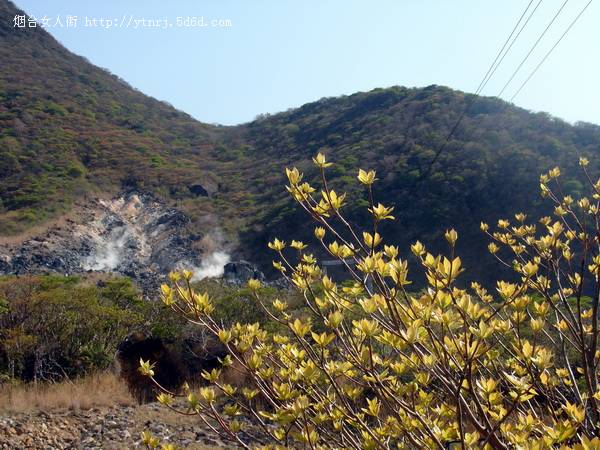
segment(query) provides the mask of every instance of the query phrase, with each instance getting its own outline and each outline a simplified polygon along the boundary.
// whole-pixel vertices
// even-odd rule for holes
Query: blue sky
[[[480,1],[473,0],[176,0],[167,2],[158,0],[87,0],[15,0],[17,5],[39,19],[47,16],[52,26],[59,14],[64,27],[51,26],[46,29],[70,50],[111,71],[145,93],[166,101],[204,122],[234,124],[249,121],[261,113],[274,113],[322,98],[395,85],[420,86],[439,84],[470,92],[474,91],[529,0]],[[600,124],[600,59],[598,55],[600,40],[600,0],[592,4],[551,56],[514,101],[517,105],[537,111],[545,111],[572,122],[581,120]],[[544,0],[484,91],[483,95],[497,95],[502,87],[564,0]],[[588,0],[571,0],[502,97],[507,101]],[[130,27],[85,27],[86,18],[132,20]],[[203,17],[207,27],[177,27],[177,17]],[[142,26],[141,19],[166,19],[173,25],[164,29]],[[77,16],[76,27],[66,27],[66,15]],[[213,18],[226,20],[223,27],[211,26]]]

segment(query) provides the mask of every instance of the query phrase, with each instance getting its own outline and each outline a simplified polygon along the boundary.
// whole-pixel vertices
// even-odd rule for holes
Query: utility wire
[[[446,147],[449,141],[456,131],[461,123],[463,119],[473,105],[477,98],[477,96],[485,86],[499,65],[501,61],[496,65],[496,63],[499,59],[503,60],[506,53],[502,56],[501,56],[504,50],[510,41],[513,35],[519,26],[534,0],[530,0],[522,14],[509,35],[484,76],[477,89],[475,94],[468,100],[465,108],[461,113],[451,130],[429,164],[426,170],[413,185],[413,188],[423,179],[428,177],[433,167]],[[518,33],[515,39],[516,40],[531,17],[532,13],[528,18],[524,25]],[[507,51],[508,52],[514,43],[513,39]],[[537,9],[542,0],[539,1],[533,12]]]
[[[535,13],[543,0],[539,0],[532,12],[529,15],[527,19],[520,29],[516,36],[514,38],[509,46],[506,50],[494,69],[489,76],[485,83],[481,89],[482,90],[494,74],[512,47]],[[529,4],[528,7],[526,10],[529,8]]]
[[[501,96],[517,74],[519,72],[523,65],[533,52],[541,40],[552,25],[565,7],[569,0],[565,0],[557,12],[541,34],[530,49],[526,56],[522,60],[500,92],[496,97],[501,97]]]
[[[578,20],[581,17],[593,0],[589,0],[588,2],[570,24],[565,31],[550,49],[543,58],[529,75],[523,82],[518,89],[510,99],[511,103],[543,64],[558,45],[561,41],[571,29]]]
[[[520,17],[517,23],[513,29],[492,63],[481,82],[476,90],[476,94],[480,93],[483,89],[497,68],[506,54],[512,46],[512,42],[511,44],[498,64],[497,66],[496,63],[502,54],[508,43],[515,32],[521,21],[533,2],[533,0],[530,0],[526,8]],[[527,20],[515,38],[516,39],[520,33],[531,17],[532,13]],[[533,12],[535,12],[535,10],[543,0],[539,0],[539,2]]]

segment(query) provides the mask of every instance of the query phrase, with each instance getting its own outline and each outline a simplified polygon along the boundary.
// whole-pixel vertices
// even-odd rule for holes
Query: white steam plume
[[[224,267],[230,260],[230,256],[228,253],[221,251],[214,251],[214,252],[206,256],[202,261],[199,267],[194,268],[194,273],[193,280],[197,281],[206,278],[210,278],[221,277],[224,272]]]
[[[120,263],[123,257],[125,245],[130,237],[130,232],[126,227],[122,226],[112,229],[107,239],[101,239],[93,253],[85,259],[83,266],[84,270],[105,271],[110,271],[116,269]]]

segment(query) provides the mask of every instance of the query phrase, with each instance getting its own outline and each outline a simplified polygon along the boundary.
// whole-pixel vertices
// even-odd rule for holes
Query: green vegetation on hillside
[[[154,320],[154,332],[163,333],[175,329],[175,324],[168,326],[168,320],[155,304],[144,301],[128,279],[112,279],[98,286],[87,282],[77,277],[49,276],[34,276],[19,277],[7,276],[0,278],[0,304],[5,305],[0,311],[0,378],[32,380],[53,380],[88,373],[108,366],[112,363],[116,346],[132,330],[142,328],[147,320]]]
[[[181,343],[186,339],[193,338],[194,328],[159,302],[145,300],[129,279],[117,277],[99,281],[73,276],[49,275],[45,276],[0,276],[0,383],[9,380],[43,380],[52,381],[84,375],[109,367],[113,362],[118,344],[128,335],[135,331],[140,331],[152,336]],[[266,325],[267,319],[262,311],[257,309],[251,299],[251,292],[248,288],[222,284],[217,281],[205,280],[194,285],[217,298],[215,318],[221,323],[230,325],[239,320]],[[265,298],[281,298],[292,304],[302,303],[297,295],[266,286],[261,291]]]
[[[323,100],[248,124],[243,138],[253,146],[257,160],[256,176],[264,180],[254,191],[259,213],[244,236],[254,251],[252,259],[267,264],[261,249],[277,234],[291,234],[306,239],[313,231],[301,221],[302,214],[278,187],[284,181],[283,167],[294,165],[306,172],[309,183],[319,181],[319,175],[309,171],[313,154],[320,150],[336,162],[329,175],[330,186],[358,198],[347,210],[348,219],[355,225],[363,225],[369,220],[364,211],[369,199],[353,184],[354,168],[357,164],[378,171],[382,179],[373,189],[382,203],[395,206],[396,222],[384,225],[384,230],[395,238],[404,252],[413,241],[439,242],[441,231],[453,225],[461,235],[460,249],[467,265],[478,278],[491,266],[480,266],[485,247],[477,240],[479,220],[491,220],[499,216],[508,216],[525,209],[537,214],[548,213],[534,192],[539,183],[538,174],[558,164],[563,168],[565,193],[577,195],[582,191],[584,181],[575,167],[578,157],[597,153],[600,148],[600,127],[584,123],[573,126],[542,113],[534,114],[493,98],[479,98],[432,168],[431,163],[470,96],[438,85],[420,89],[396,87]],[[287,132],[292,124],[296,131],[292,134]]]
[[[98,191],[112,193],[131,186],[155,194],[192,216],[191,232],[203,232],[217,225],[223,229],[228,241],[239,242],[238,253],[268,269],[270,264],[261,251],[274,234],[298,233],[299,238],[310,235],[290,201],[280,189],[285,165],[307,169],[312,155],[319,149],[339,162],[330,175],[331,185],[360,197],[348,210],[348,219],[356,225],[368,219],[362,209],[368,199],[351,184],[353,167],[359,164],[386,174],[375,189],[381,201],[396,207],[397,223],[386,225],[385,231],[395,235],[402,250],[417,238],[436,243],[440,231],[452,225],[462,234],[461,247],[465,264],[484,280],[491,267],[481,262],[484,249],[476,240],[478,220],[510,215],[519,210],[547,213],[532,192],[540,173],[557,164],[563,167],[565,191],[575,195],[582,191],[583,182],[572,166],[579,156],[594,155],[600,147],[600,127],[583,123],[572,125],[543,113],[532,113],[495,98],[478,98],[434,166],[430,165],[453,125],[465,107],[470,95],[444,87],[409,88],[395,87],[322,100],[278,114],[262,116],[250,123],[228,128],[203,124],[165,104],[142,94],[106,71],[67,51],[42,29],[13,29],[8,20],[0,23],[0,228],[3,234],[16,233],[69,209],[73,201]],[[6,0],[0,0],[0,16],[9,18],[18,11]]]
[[[146,96],[107,71],[94,66],[84,59],[69,52],[41,28],[14,29],[9,19],[19,12],[9,1],[1,0],[0,5],[0,90],[0,228],[5,232],[16,232],[68,210],[74,200],[94,191],[116,192],[127,186],[151,191],[167,199],[177,200],[196,197],[188,188],[199,182],[209,190],[215,190],[220,179],[220,171],[215,168],[214,143],[222,128],[205,125],[165,103]],[[211,211],[211,203],[199,200],[204,213]]]

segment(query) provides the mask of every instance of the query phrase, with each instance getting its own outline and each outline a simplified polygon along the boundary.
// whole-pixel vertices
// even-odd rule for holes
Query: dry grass
[[[12,386],[10,385],[0,386],[0,412],[23,412],[52,409],[89,409],[95,407],[121,405],[134,405],[134,401],[131,397],[124,383],[114,374],[107,372],[71,381],[52,384],[41,383]]]

